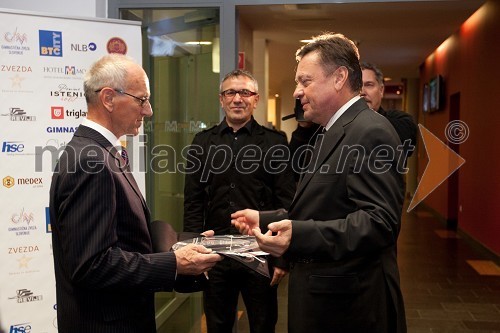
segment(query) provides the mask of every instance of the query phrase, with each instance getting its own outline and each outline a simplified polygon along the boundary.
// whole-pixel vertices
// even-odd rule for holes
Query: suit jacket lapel
[[[101,146],[106,149],[116,164],[122,172],[128,182],[133,189],[136,194],[140,199],[145,211],[147,218],[150,215],[149,210],[140,190],[132,174],[125,165],[118,150],[103,136],[98,132],[93,129],[86,126],[79,126],[77,131],[75,132],[75,136],[87,137],[95,141]]]
[[[323,164],[323,163],[333,152],[344,135],[344,130],[342,126],[337,121],[326,133],[319,136],[317,141],[316,141],[314,154],[313,154],[310,166],[302,178],[298,186],[292,205],[297,199],[303,191],[307,184],[310,182],[314,175]],[[318,147],[320,151],[315,151]]]
[[[348,124],[362,111],[368,107],[365,101],[361,98],[345,111],[345,112],[332,126],[323,136],[322,142],[316,142],[315,147],[319,144],[319,152],[315,152],[312,158],[311,163],[312,163],[299,183],[297,189],[295,196],[290,208],[290,211],[295,203],[303,192],[306,186],[317,172],[323,164],[339,145],[345,135],[344,127]],[[330,169],[336,166],[329,165]]]

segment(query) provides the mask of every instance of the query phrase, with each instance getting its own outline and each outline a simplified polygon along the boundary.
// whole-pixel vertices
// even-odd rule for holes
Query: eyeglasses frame
[[[253,96],[258,95],[258,93],[247,89],[236,90],[232,89],[228,89],[221,92],[220,91],[220,95],[224,97],[229,99],[230,97],[231,99],[233,98],[238,94],[243,98],[249,98]],[[230,96],[226,95],[227,91],[228,93],[229,91],[233,91],[234,92],[234,96]],[[244,92],[244,91],[249,93],[249,96],[245,96],[240,93]],[[246,92],[245,95],[247,94]]]
[[[147,101],[149,104],[150,100],[149,102],[150,97],[138,97],[129,93],[128,93],[121,89],[111,88],[112,89],[116,92],[120,94],[127,95],[131,97],[132,97],[140,102],[140,106],[143,107],[144,107],[144,105]],[[103,90],[105,88],[102,88],[94,91],[97,93]]]

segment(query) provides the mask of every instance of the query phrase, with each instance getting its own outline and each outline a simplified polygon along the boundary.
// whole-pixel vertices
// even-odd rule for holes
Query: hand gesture
[[[260,228],[257,227],[252,230],[254,235],[261,250],[269,253],[274,256],[278,257],[282,255],[288,248],[290,244],[291,240],[292,232],[292,224],[291,220],[280,220],[282,221],[270,223],[268,226],[268,232],[262,235]],[[273,237],[273,232],[275,234]]]
[[[231,223],[238,229],[241,234],[254,236],[252,229],[259,227],[259,212],[255,210],[249,209],[244,209],[246,210],[241,210],[231,214]]]

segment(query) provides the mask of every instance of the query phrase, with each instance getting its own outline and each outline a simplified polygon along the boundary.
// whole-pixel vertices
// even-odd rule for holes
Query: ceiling
[[[264,38],[268,41],[270,74],[269,79],[269,93],[279,92],[284,81],[294,80],[295,52],[302,44],[300,39],[306,39],[325,31],[338,32],[357,42],[362,61],[372,62],[380,67],[386,77],[393,78],[389,83],[399,84],[402,78],[417,78],[419,66],[442,42],[459,29],[460,25],[478,9],[486,1],[478,0],[381,2],[289,5],[259,5],[237,6],[240,22],[252,30],[255,38]]]

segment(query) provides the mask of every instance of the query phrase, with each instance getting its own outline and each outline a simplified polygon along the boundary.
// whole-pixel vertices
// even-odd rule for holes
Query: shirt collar
[[[252,133],[253,125],[255,121],[253,116],[251,116],[251,120],[249,121],[241,128],[237,131],[245,130],[250,134]],[[225,117],[223,121],[222,121],[219,133],[224,133],[227,131],[231,131],[232,133],[232,129],[227,123],[226,119]]]
[[[121,142],[113,133],[103,126],[87,118],[84,118],[81,124],[88,127],[93,129],[98,132],[106,138],[113,146],[117,147],[120,152],[121,152],[121,146],[122,146]]]
[[[359,95],[356,95],[356,96],[352,98],[339,109],[330,119],[326,126],[325,127],[327,131],[340,117],[348,108],[361,98]]]

